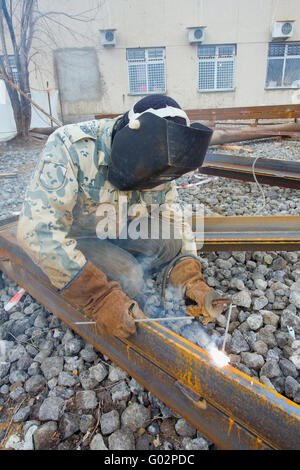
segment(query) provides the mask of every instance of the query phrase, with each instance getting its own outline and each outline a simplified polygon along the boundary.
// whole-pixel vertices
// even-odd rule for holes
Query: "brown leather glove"
[[[184,289],[184,292],[187,297],[196,302],[197,305],[192,305],[187,308],[187,313],[192,316],[197,316],[204,315],[203,323],[206,324],[216,319],[227,306],[221,305],[214,306],[212,302],[222,297],[206,284],[201,271],[201,262],[191,258],[182,261],[175,265],[169,277],[171,284],[175,287],[180,287]]]
[[[67,287],[62,291],[60,295],[72,304],[80,308],[84,313],[86,317],[96,322],[101,332],[106,335],[116,336],[122,338],[126,338],[136,332],[135,322],[131,316],[137,317],[142,315],[137,303],[129,298],[122,290],[120,284],[115,281],[108,281],[106,275],[99,269],[89,261],[87,265],[75,280]],[[132,305],[132,316],[129,313],[129,309]]]

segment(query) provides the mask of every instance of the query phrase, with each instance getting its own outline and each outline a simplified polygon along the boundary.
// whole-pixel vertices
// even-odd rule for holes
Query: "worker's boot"
[[[189,258],[182,261],[175,265],[170,275],[170,282],[174,287],[183,288],[185,296],[194,301],[197,305],[192,305],[187,308],[187,313],[192,316],[203,316],[203,323],[206,324],[216,319],[228,306],[228,299],[224,299],[224,303],[218,303],[223,298],[219,294],[206,284],[201,271],[201,262],[193,258]]]
[[[108,281],[105,274],[90,262],[86,266],[77,278],[61,291],[61,296],[67,300],[72,304],[80,308],[88,319],[95,321],[102,334],[125,338],[136,332],[135,324],[133,318],[142,315],[137,303],[128,297],[122,290],[120,285],[115,281]]]

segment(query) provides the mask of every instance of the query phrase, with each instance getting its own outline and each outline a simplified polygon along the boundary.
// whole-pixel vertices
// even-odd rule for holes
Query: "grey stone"
[[[40,373],[41,372],[39,363],[35,362],[32,362],[27,371],[30,376],[39,375]]]
[[[118,381],[122,379],[128,378],[128,374],[123,370],[120,368],[116,366],[111,366],[109,369],[109,375],[108,377],[110,381],[114,382]]]
[[[241,355],[243,361],[246,366],[253,369],[258,370],[263,366],[265,361],[264,360],[263,356],[259,354],[248,352],[242,352]]]
[[[261,375],[260,378],[260,382],[264,384],[266,386],[274,390],[275,390],[275,387],[274,386],[268,377],[264,376]]]
[[[34,446],[35,450],[49,450],[51,447],[51,440],[53,443],[53,435],[56,433],[57,429],[57,423],[54,421],[49,421],[40,426],[34,431],[33,436]]]
[[[88,371],[85,371],[85,367],[84,362],[82,358],[77,356],[64,356],[65,363],[64,364],[64,370],[67,371],[78,373],[78,372],[82,372],[84,371],[88,373]]]
[[[97,365],[90,367],[90,369],[89,369],[91,377],[95,378],[95,381],[96,379],[98,383],[100,383],[104,380],[108,373],[106,368],[102,363],[98,363]]]
[[[240,306],[247,308],[249,308],[251,305],[251,297],[248,291],[247,290],[243,290],[238,293],[233,295],[232,300],[235,305]]]
[[[299,387],[294,397],[294,399],[295,403],[300,404],[300,389]]]
[[[112,411],[102,414],[101,418],[100,419],[100,426],[102,435],[108,435],[119,429],[120,425],[120,421],[119,414],[116,410],[112,410]]]
[[[274,360],[278,362],[282,356],[282,351],[278,348],[274,347],[276,348],[269,349],[267,355],[266,360]]]
[[[129,383],[129,387],[131,392],[136,395],[144,391],[144,387],[138,383],[135,379],[132,378]]]
[[[37,375],[30,377],[25,383],[24,387],[26,392],[31,395],[33,396],[40,392],[44,387],[46,382],[45,378],[41,375]]]
[[[80,427],[80,431],[85,434],[95,423],[95,417],[94,419],[93,415],[87,414],[86,415],[82,415],[80,418],[79,427]]]
[[[13,422],[22,422],[26,421],[29,416],[31,411],[31,407],[27,405],[21,408],[15,413],[13,418]]]
[[[297,392],[300,388],[300,385],[295,378],[291,377],[292,376],[287,376],[285,380],[285,386],[284,390],[287,397],[293,399],[295,398]]]
[[[64,414],[60,422],[59,429],[63,439],[66,439],[71,436],[75,433],[80,430],[79,422],[79,418],[68,413],[64,413]]]
[[[290,356],[289,359],[295,366],[298,369],[300,369],[300,352],[299,354],[295,354]]]
[[[296,308],[300,309],[300,292],[295,291],[297,290],[292,290],[290,294],[289,299],[290,303],[296,306]]]
[[[230,346],[231,352],[234,354],[239,354],[243,351],[249,351],[249,346],[247,342],[244,338],[242,334],[239,330],[235,330],[233,333]]]
[[[278,347],[282,348],[281,349],[288,344],[290,337],[289,333],[284,331],[283,331],[279,330],[281,331],[277,331],[274,333],[277,343]]]
[[[290,286],[290,290],[293,291],[300,293],[300,279],[299,279]]]
[[[18,386],[12,390],[9,395],[11,399],[15,400],[13,401],[18,401],[21,396],[24,392],[24,390],[22,386]]]
[[[98,433],[96,434],[95,434],[90,444],[90,450],[108,450],[108,449],[105,444],[102,436],[100,436],[102,435]]]
[[[36,303],[32,302],[31,304],[24,308],[24,314],[27,315],[31,315],[36,311],[34,310],[38,310],[40,307],[40,305]]]
[[[232,252],[232,255],[234,259],[240,263],[244,264],[245,260],[245,252]]]
[[[10,390],[9,391],[9,386],[6,384],[2,385],[0,388],[0,392],[2,395],[6,395],[8,394]]]
[[[237,278],[233,278],[230,282],[229,286],[234,289],[239,289],[237,290],[243,291],[245,288],[244,282],[241,279]]]
[[[96,393],[92,390],[86,390],[82,391],[78,391],[76,394],[76,403],[79,409],[83,410],[87,410],[96,408],[97,404],[97,402]]]
[[[41,364],[41,369],[43,373],[47,380],[49,380],[54,377],[58,376],[63,369],[64,361],[63,357],[55,356],[45,358]]]
[[[257,331],[263,324],[263,319],[262,315],[258,314],[250,314],[246,320],[251,330]]]
[[[25,371],[19,370],[15,370],[10,373],[9,378],[10,383],[13,384],[17,382],[25,382],[28,377],[28,375]]]
[[[266,325],[265,327],[260,329],[258,333],[258,339],[264,342],[270,347],[276,347],[277,345],[276,339],[273,333],[274,333],[276,329],[271,325]]]
[[[265,291],[268,285],[266,281],[260,278],[255,278],[254,281],[255,287],[260,290]]]
[[[292,304],[282,312],[281,319],[281,327],[283,328],[287,328],[287,326],[291,327],[294,329],[295,333],[300,334],[300,317],[297,316],[296,311],[296,307]]]
[[[42,328],[42,329],[47,327],[48,325],[47,319],[43,316],[38,314],[34,322],[34,326],[38,328]]]
[[[111,388],[110,390],[113,403],[123,400],[126,401],[130,399],[131,395],[130,389],[128,387],[125,381],[118,383]]]
[[[24,356],[17,361],[17,368],[20,370],[28,370],[28,369],[32,363],[32,360],[28,354],[25,354]]]
[[[160,429],[158,424],[154,421],[147,427],[147,432],[150,434],[155,436],[159,434],[160,433]]]
[[[280,317],[271,311],[261,310],[260,314],[261,313],[263,317],[263,321],[265,325],[271,325],[277,328],[279,321]]]
[[[8,362],[0,362],[0,379],[4,377],[8,374],[10,367],[11,364]]]
[[[274,259],[272,265],[272,269],[277,270],[281,270],[285,269],[287,265],[287,261],[281,257],[279,255],[278,257]]]
[[[73,338],[71,339],[65,343],[64,347],[66,356],[73,356],[77,354],[81,350],[82,346],[82,340],[78,338]]]
[[[39,420],[42,421],[58,421],[62,415],[65,402],[64,400],[58,397],[49,397],[44,400],[39,410]]]
[[[24,424],[22,429],[22,433],[25,438],[25,435],[29,429],[30,427],[34,426],[38,427],[40,424],[40,422],[36,420],[31,420],[24,422]]]
[[[18,345],[8,350],[7,354],[7,358],[9,362],[13,362],[18,360],[26,354],[26,351],[23,345],[19,344]]]
[[[85,348],[80,351],[80,355],[83,360],[87,362],[93,362],[98,359],[96,358],[98,357],[96,353],[93,348],[89,347],[88,348],[88,344]]]
[[[175,429],[178,435],[182,436],[183,437],[195,437],[197,430],[194,428],[187,422],[182,418],[179,418],[175,424]]]
[[[209,450],[209,446],[207,441],[203,438],[199,437],[199,438],[192,439],[189,437],[184,437],[182,441],[182,446],[184,450],[190,450],[188,451],[195,450]]]
[[[274,386],[276,391],[281,394],[284,392],[285,380],[286,379],[282,376],[278,376],[271,379],[271,383],[272,382]]]
[[[273,259],[271,255],[267,254],[264,256],[264,261],[267,265],[271,265],[273,261]]]
[[[108,438],[109,451],[110,450],[135,450],[135,442],[133,433],[130,429],[126,428],[125,428],[118,430],[111,434]]]
[[[256,298],[253,303],[253,309],[259,311],[263,309],[268,303],[268,301],[267,297],[263,296],[259,296],[261,297]]]
[[[26,318],[23,319],[15,320],[9,330],[11,334],[15,337],[19,337],[20,335],[24,334],[27,329],[31,326],[29,320]]]
[[[121,416],[121,421],[123,426],[132,430],[136,431],[140,428],[146,427],[147,422],[150,418],[150,413],[149,409],[142,405],[136,403],[132,403],[124,410]]]
[[[282,371],[283,375],[286,377],[289,375],[295,379],[298,377],[298,374],[296,366],[292,362],[285,358],[281,358],[279,362],[279,366]]]
[[[58,384],[62,386],[69,387],[73,387],[79,381],[78,377],[70,372],[66,371],[62,371],[59,373],[58,380]]]
[[[273,360],[268,360],[262,367],[260,373],[263,376],[265,376],[269,378],[269,379],[281,376],[282,374],[282,372],[279,366],[277,361]]]
[[[91,375],[89,370],[82,370],[84,371],[80,372],[79,377],[80,382],[84,390],[90,390],[95,388],[99,383],[97,379],[95,379],[95,377]]]

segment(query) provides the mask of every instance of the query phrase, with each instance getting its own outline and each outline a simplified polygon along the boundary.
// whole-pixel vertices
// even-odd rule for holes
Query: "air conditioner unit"
[[[283,39],[291,37],[293,34],[293,29],[294,25],[293,21],[274,21],[272,27],[272,38],[275,39]]]
[[[204,32],[205,26],[203,26],[199,27],[187,28],[189,29],[188,34],[188,39],[191,44],[194,43],[199,43],[203,42],[204,38]]]
[[[107,29],[103,30],[100,30],[101,40],[101,44],[106,47],[109,46],[115,46],[116,42],[116,36],[115,29]]]

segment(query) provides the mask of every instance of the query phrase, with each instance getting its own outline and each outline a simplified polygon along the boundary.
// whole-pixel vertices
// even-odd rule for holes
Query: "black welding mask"
[[[119,190],[139,190],[150,189],[177,178],[186,173],[196,169],[202,165],[212,134],[212,129],[197,123],[185,126],[159,116],[156,112],[146,111],[133,117],[128,124],[115,134],[113,142],[108,170],[108,181]],[[185,112],[181,110],[175,110],[176,115]],[[185,114],[188,124],[188,119]]]

